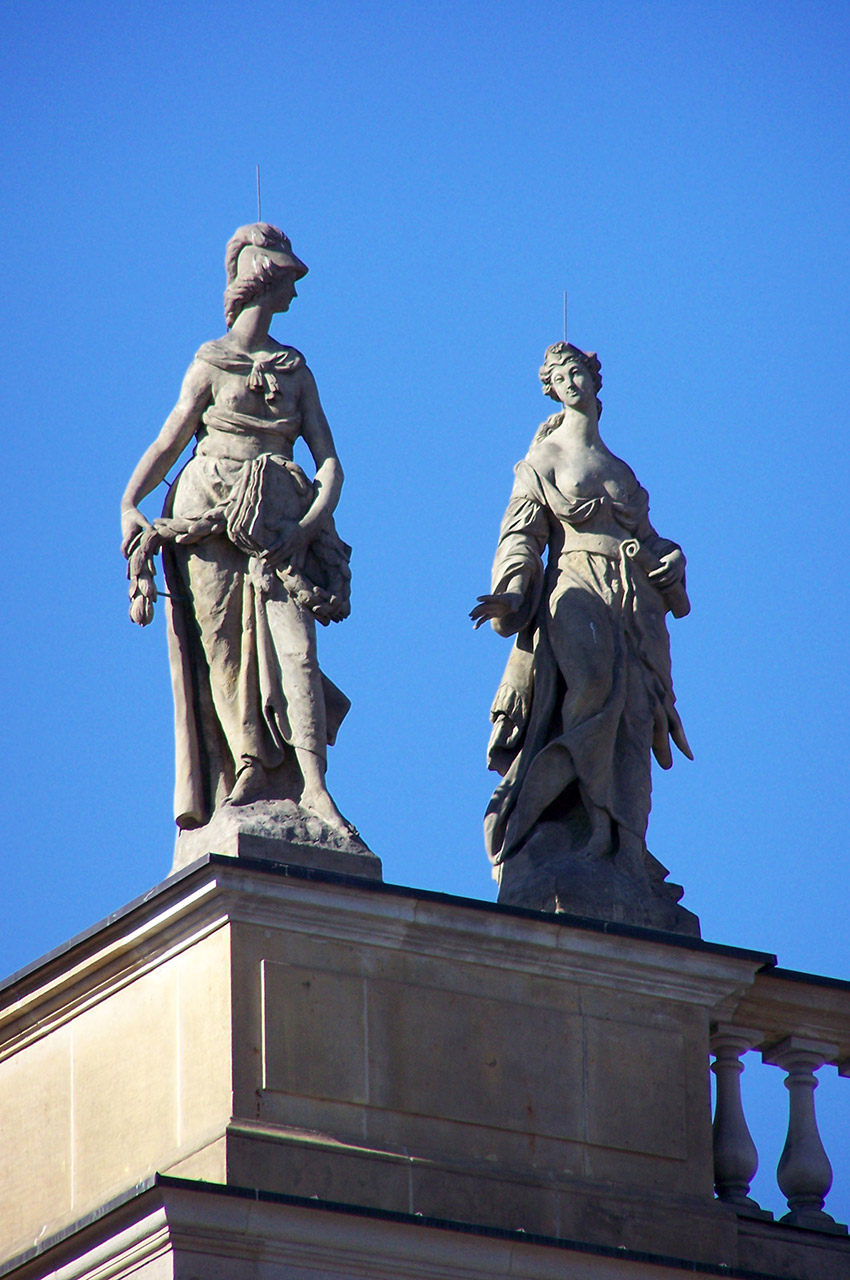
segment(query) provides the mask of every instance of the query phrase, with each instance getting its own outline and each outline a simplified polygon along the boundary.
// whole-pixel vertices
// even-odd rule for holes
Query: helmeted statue
[[[471,615],[477,627],[489,618],[496,632],[516,639],[492,707],[488,766],[502,775],[485,817],[485,841],[500,888],[499,901],[698,933],[696,918],[677,905],[681,887],[665,883],[666,871],[647,850],[645,840],[651,797],[651,752],[665,769],[672,763],[670,740],[687,756],[692,756],[675,704],[665,615],[684,616],[690,608],[685,588],[685,556],[676,544],[660,537],[650,522],[648,496],[627,464],[610,452],[599,435],[601,364],[595,355],[562,341],[548,348],[540,374],[544,393],[560,402],[560,410],[541,424],[524,459],[516,465],[513,491],[503,520],[492,575],[492,594],[481,596]]]
[[[313,377],[301,353],[269,337],[272,316],[288,309],[307,267],[294,254],[289,240],[277,227],[260,222],[238,229],[227,245],[225,308],[228,334],[199,348],[182,384],[179,400],[132,475],[122,502],[123,549],[129,561],[131,617],[143,626],[151,620],[155,595],[153,557],[161,548],[167,589],[168,639],[175,707],[176,749],[175,819],[182,831],[203,826],[224,806],[239,807],[261,800],[289,800],[344,838],[356,840],[356,832],[340,813],[325,785],[326,751],[350,705],[344,694],[319,670],[314,622],[339,621],[349,615],[350,549],[337,535],[333,518],[344,476]],[[162,518],[149,522],[137,506],[161,482],[194,436],[194,453],[169,488]],[[312,481],[293,460],[293,444],[302,437],[317,467]]]

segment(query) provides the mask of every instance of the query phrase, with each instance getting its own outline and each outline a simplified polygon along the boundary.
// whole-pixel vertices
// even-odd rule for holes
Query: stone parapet
[[[524,911],[252,859],[209,855],[88,932],[14,977],[0,991],[0,1202],[1,1256],[19,1255],[156,1174],[341,1204],[360,1211],[444,1219],[489,1231],[516,1232],[727,1267],[737,1265],[743,1221],[734,1207],[715,1199],[707,1064],[711,1026],[730,1025],[772,956],[633,927]],[[779,1224],[748,1222],[747,1230],[777,1231]]]

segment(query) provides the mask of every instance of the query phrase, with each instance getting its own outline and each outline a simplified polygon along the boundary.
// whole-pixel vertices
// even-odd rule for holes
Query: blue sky
[[[649,488],[656,527],[686,549],[693,614],[671,626],[678,702],[696,758],[657,778],[649,840],[712,940],[775,952],[784,966],[848,978],[848,581],[841,522],[848,497],[848,15],[840,3],[598,2],[580,9],[539,3],[256,3],[242,13],[228,4],[43,3],[9,11],[4,36],[2,208],[9,326],[0,354],[8,406],[2,628],[7,710],[0,972],[12,971],[162,879],[171,862],[172,727],[163,617],[143,632],[128,622],[117,503],[132,466],[167,414],[195,347],[222,332],[223,245],[235,227],[255,217],[254,165],[262,165],[263,216],[284,227],[311,270],[275,336],[304,350],[316,375],[347,475],[337,526],[354,548],[354,615],[320,638],[323,667],[354,701],[328,769],[332,793],[382,859],[386,880],[492,899],[480,822],[494,780],[484,765],[488,709],[508,648],[489,628],[474,635],[465,616],[488,577],[512,469],[548,409],[536,377],[544,347],[561,336],[563,288],[568,288],[570,337],[603,359],[604,438]],[[781,1074],[755,1064],[745,1077],[771,1077],[751,1106],[773,1116],[759,1190],[770,1207],[782,1208],[769,1171],[780,1146]],[[848,1088],[829,1070],[818,1094],[825,1130],[847,1133]],[[832,1143],[834,1212],[850,1215],[850,1160]]]

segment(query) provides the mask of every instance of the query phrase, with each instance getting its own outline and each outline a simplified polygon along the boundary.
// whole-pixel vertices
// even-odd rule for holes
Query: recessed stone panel
[[[683,1037],[677,1033],[631,1022],[620,1022],[612,1019],[587,1017],[585,1023],[588,1110],[587,1139],[589,1143],[621,1150],[684,1159],[687,1153],[686,1126],[686,1098]]]
[[[390,982],[370,982],[368,998],[370,1103],[392,1110],[564,1138],[580,1138],[582,1122],[581,1020],[558,1009],[466,995],[447,989],[418,988]]]
[[[363,980],[358,977],[311,968],[281,964],[264,960],[262,964],[263,986],[263,1088],[287,1093],[359,1103],[367,1101],[364,1002]]]

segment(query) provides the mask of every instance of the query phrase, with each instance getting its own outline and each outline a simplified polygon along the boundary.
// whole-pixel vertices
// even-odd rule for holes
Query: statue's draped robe
[[[305,747],[323,757],[351,703],[318,669],[314,616],[290,596],[277,573],[265,570],[261,558],[288,524],[301,518],[313,500],[314,486],[291,459],[292,431],[286,434],[287,423],[225,410],[211,404],[203,416],[195,452],[169,491],[163,516],[195,522],[215,512],[227,530],[191,544],[167,543],[162,550],[167,588],[168,641],[175,709],[176,768],[175,817],[179,827],[202,826],[231,791],[239,768],[254,758],[268,770],[281,798],[296,798],[301,776],[292,767],[291,746]],[[259,373],[251,360],[214,341],[201,348],[197,357],[228,371],[264,379],[273,395],[273,380],[303,366],[301,353],[286,348]],[[228,437],[259,437],[281,448],[249,459],[228,455]],[[308,552],[304,574],[322,586],[323,565]],[[351,553],[328,520],[329,534],[342,558]]]
[[[564,849],[587,838],[594,811],[610,818],[614,852],[631,835],[643,848],[651,800],[651,749],[665,766],[670,762],[669,733],[684,743],[684,734],[674,705],[665,600],[636,561],[655,563],[676,545],[658,537],[648,520],[648,494],[638,484],[625,502],[615,502],[606,492],[590,498],[564,495],[525,459],[516,466],[514,487],[501,529],[491,580],[494,595],[522,584],[522,603],[517,612],[495,622],[499,633],[517,636],[490,714],[494,723],[489,752],[489,766],[503,775],[486,814],[485,835],[489,857],[497,864],[516,853],[540,820],[562,820]],[[569,820],[568,807],[582,806],[589,818],[585,825]]]

